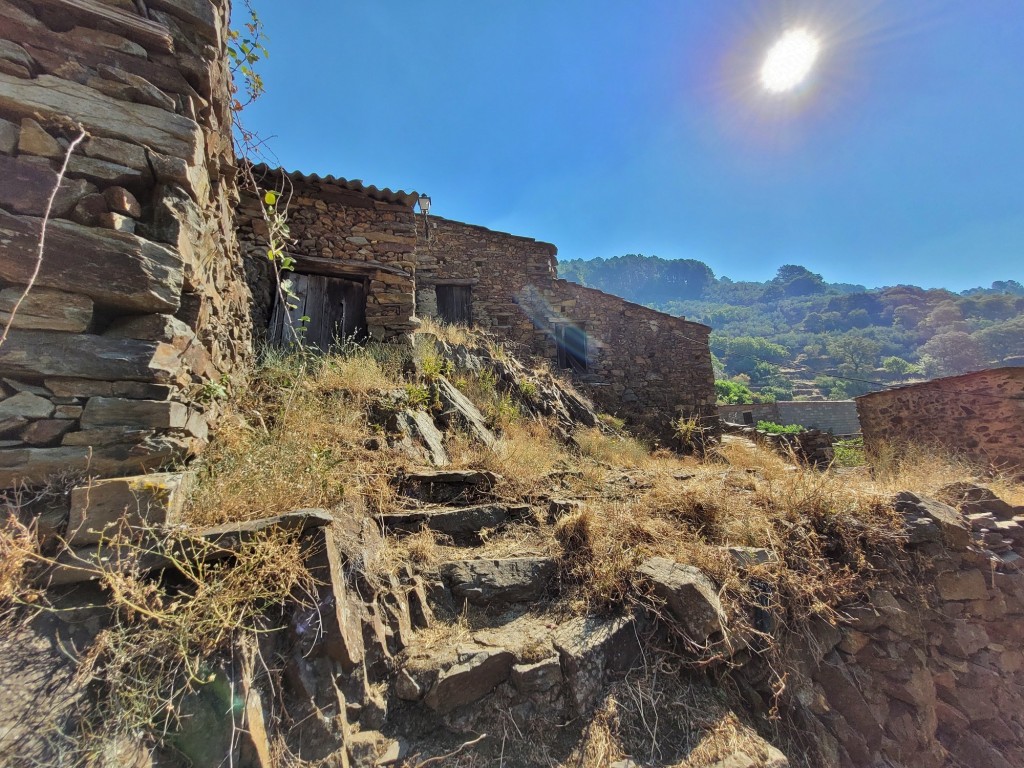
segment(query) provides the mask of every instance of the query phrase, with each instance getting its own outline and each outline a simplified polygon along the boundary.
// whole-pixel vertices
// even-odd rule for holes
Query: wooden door
[[[295,295],[287,298],[288,307],[282,307],[279,295],[268,333],[270,343],[277,346],[287,346],[298,343],[325,351],[348,338],[360,340],[366,336],[366,309],[365,286],[362,280],[351,280],[315,275],[293,274],[291,278],[291,292]]]
[[[471,286],[463,285],[436,285],[436,291],[438,315],[441,320],[450,323],[458,323],[466,325],[472,325],[472,303]]]

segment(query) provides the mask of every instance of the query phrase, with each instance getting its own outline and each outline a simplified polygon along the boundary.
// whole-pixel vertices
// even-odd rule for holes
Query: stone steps
[[[483,530],[501,530],[514,523],[526,522],[532,515],[532,508],[525,504],[490,503],[463,507],[447,507],[413,510],[383,514],[378,519],[384,531],[410,533],[426,529],[451,536],[458,541],[478,541]]]

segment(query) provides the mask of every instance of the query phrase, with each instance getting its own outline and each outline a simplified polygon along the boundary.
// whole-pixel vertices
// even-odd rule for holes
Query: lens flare
[[[761,83],[764,89],[772,93],[783,93],[794,89],[806,80],[817,61],[821,48],[819,40],[806,29],[798,28],[787,31],[767,52],[760,74]]]

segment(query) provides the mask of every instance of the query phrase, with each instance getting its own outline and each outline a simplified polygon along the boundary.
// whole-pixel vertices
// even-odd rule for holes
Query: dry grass
[[[738,715],[743,709],[741,702],[730,700],[725,688],[714,685],[705,679],[690,677],[676,660],[663,653],[653,653],[646,657],[643,664],[611,687],[569,757],[560,764],[566,768],[608,764],[628,757],[642,764],[681,768],[708,768],[742,751],[758,765],[767,763],[770,748],[753,727]]]
[[[418,332],[433,334],[441,340],[454,345],[464,345],[471,346],[479,341],[479,333],[462,324],[449,324],[435,318],[422,317]]]
[[[15,602],[24,600],[31,591],[26,580],[28,567],[39,559],[38,538],[34,530],[21,522],[9,512],[6,520],[0,520],[0,620],[4,617]]]
[[[317,358],[271,355],[253,375],[250,388],[232,403],[200,465],[199,483],[185,516],[190,524],[205,525],[258,518],[304,507],[331,508],[346,501],[358,506],[363,499],[387,507],[394,495],[389,480],[408,460],[384,447],[369,448],[379,431],[369,420],[368,408],[381,393],[401,387],[400,359],[376,358],[372,348],[341,356]]]
[[[77,713],[78,731],[67,747],[84,760],[125,739],[160,741],[178,728],[186,696],[213,682],[246,637],[254,638],[279,620],[284,606],[315,603],[315,584],[305,565],[302,547],[294,533],[265,532],[229,551],[207,541],[180,533],[173,536],[145,537],[145,543],[119,535],[105,543],[120,555],[101,562],[101,583],[108,596],[109,621],[80,659],[76,673],[78,683],[92,690],[85,708]],[[139,565],[156,553],[173,564],[160,580],[153,579]]]
[[[638,439],[628,435],[609,436],[596,428],[577,430],[573,437],[583,456],[618,467],[627,468],[647,467],[651,459],[651,448]]]

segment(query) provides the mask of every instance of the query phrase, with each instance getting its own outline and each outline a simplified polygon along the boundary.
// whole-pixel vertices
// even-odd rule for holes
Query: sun
[[[818,38],[805,28],[795,28],[787,31],[772,46],[767,52],[760,74],[761,85],[768,92],[778,94],[793,90],[806,80],[812,71],[821,51],[821,44]]]

